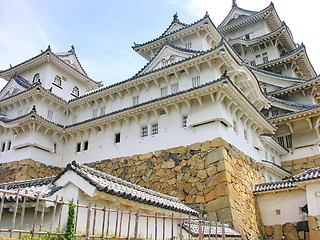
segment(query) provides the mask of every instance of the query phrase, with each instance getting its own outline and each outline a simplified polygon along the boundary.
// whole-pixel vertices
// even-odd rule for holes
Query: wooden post
[[[155,240],[157,239],[157,228],[158,230],[157,221],[157,211],[155,214]]]
[[[20,189],[19,187],[16,194],[16,198],[14,210],[12,221],[12,225],[10,233],[10,238],[12,238],[13,232],[14,231],[16,218],[19,201],[19,197]]]
[[[139,210],[137,210],[135,222],[134,236],[134,240],[137,240],[138,234],[139,219]]]
[[[61,222],[62,212],[64,204],[63,201],[63,197],[61,197],[60,202],[63,202],[59,204],[61,204],[61,207],[59,208],[58,223],[58,232],[60,232],[61,228]]]
[[[127,239],[129,239],[130,232],[131,218],[132,211],[130,210],[128,218],[128,222],[127,235]]]
[[[146,237],[148,240],[149,230],[149,212],[145,213],[147,214],[146,221]]]
[[[96,219],[96,215],[97,209],[96,211],[97,205],[97,204],[94,205],[94,209],[93,224],[92,235],[95,235],[95,231]]]
[[[191,214],[189,214],[189,228],[188,235],[188,239],[191,239]]]
[[[39,231],[41,232],[44,220],[44,216],[45,206],[45,201],[42,205],[41,218],[40,222]]]
[[[225,240],[225,222],[223,219],[222,226],[222,239]]]
[[[103,211],[103,214],[102,219],[103,217],[102,222],[102,226],[101,233],[102,235],[101,236],[102,240],[104,239],[105,226],[105,222],[106,210],[106,205],[104,205],[104,207],[102,211]]]
[[[115,228],[115,238],[117,236],[118,226],[119,211],[119,206],[117,209],[116,216],[116,220],[115,218],[116,223]]]
[[[162,230],[163,240],[165,240],[165,214],[163,211],[163,218],[162,225],[163,225],[162,228],[163,226]]]
[[[79,202],[80,204],[79,200],[77,200],[76,211],[75,226],[75,233],[77,233],[77,229],[78,219],[79,215],[78,217],[79,213]]]
[[[120,212],[120,221],[119,232],[119,236],[118,234],[119,238],[121,236],[122,228],[123,214],[123,209],[121,209]]]
[[[202,230],[202,218],[200,215],[199,219],[198,230],[198,239],[201,240],[203,239],[202,233],[203,235]]]
[[[213,222],[209,221],[209,231],[208,240],[211,240],[211,231],[212,223]]]
[[[54,221],[54,219],[56,212],[57,207],[58,195],[57,195],[55,199],[54,204],[52,215],[51,220],[49,231],[51,232],[52,230],[53,225]]]
[[[86,240],[89,240],[90,238],[90,232],[91,216],[92,206],[92,202],[89,202],[87,207],[88,207],[87,213],[87,217],[86,230]]]
[[[215,234],[215,239],[218,240],[218,220],[216,217],[216,225],[215,223],[216,227]]]
[[[1,223],[1,219],[3,211],[5,197],[5,193],[3,191],[2,196],[0,207],[0,221]]]
[[[23,200],[22,209],[21,209],[20,224],[20,230],[22,230],[24,221],[24,217],[26,204],[26,199],[28,198],[24,197]],[[21,237],[21,233],[19,233],[19,240]]]
[[[108,206],[108,215],[107,228],[106,236],[108,236],[109,232],[110,219],[110,215],[111,211],[110,206]]]
[[[32,229],[32,234],[31,239],[35,238],[34,237],[34,234],[36,225],[36,221],[38,208],[40,195],[40,192],[38,192],[37,196],[35,209],[34,211],[34,215]]]
[[[172,213],[171,218],[171,240],[173,240],[174,236],[174,213]]]
[[[183,225],[182,218],[182,214],[180,213],[179,217],[180,215],[180,221],[179,234],[180,239],[184,239],[182,237],[182,223]]]

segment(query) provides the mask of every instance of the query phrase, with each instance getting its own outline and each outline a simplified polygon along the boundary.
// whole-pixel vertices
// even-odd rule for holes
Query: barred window
[[[192,77],[192,87],[196,87],[200,86],[200,76],[195,76],[197,77]]]
[[[183,116],[182,119],[182,127],[187,127],[187,124],[188,116]]]
[[[177,82],[176,84],[172,84],[171,87],[171,93],[177,93],[179,90],[179,86]]]
[[[277,138],[278,143],[282,146],[286,148],[292,148],[292,136],[291,134],[289,135],[282,136]]]
[[[139,102],[139,96],[134,96],[133,99],[133,105],[137,105]]]
[[[148,127],[147,126],[143,126],[141,129],[141,136],[144,137],[148,135]]]
[[[151,134],[153,135],[158,134],[158,123],[154,123],[156,124],[152,124],[151,129]]]
[[[163,97],[167,95],[168,95],[168,87],[162,87],[161,90],[161,97]]]
[[[53,84],[59,87],[61,87],[62,83],[62,80],[60,76],[56,75],[54,79]]]

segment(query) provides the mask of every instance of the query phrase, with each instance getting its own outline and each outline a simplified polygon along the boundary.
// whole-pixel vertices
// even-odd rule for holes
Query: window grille
[[[177,82],[176,84],[172,84],[171,87],[171,92],[173,93],[177,93],[179,90],[179,86]]]
[[[151,134],[153,135],[158,134],[158,123],[154,124],[151,126]]]
[[[144,137],[148,135],[148,127],[147,126],[143,126],[141,129],[141,136]]]
[[[168,88],[167,87],[163,87],[162,89],[161,87],[161,97],[167,96],[168,94]]]
[[[195,76],[197,77],[192,77],[192,87],[196,87],[200,86],[200,76]]]
[[[133,105],[135,105],[139,104],[139,96],[134,96],[133,99]]]

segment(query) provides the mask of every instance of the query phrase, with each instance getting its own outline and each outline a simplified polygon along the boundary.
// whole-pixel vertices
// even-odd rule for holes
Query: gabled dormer
[[[140,71],[139,75],[158,69],[163,68],[175,63],[186,59],[195,55],[201,51],[188,50],[190,49],[188,49],[174,46],[174,45],[167,41],[163,46],[161,49],[153,59]]]
[[[178,19],[178,15],[176,12],[173,17],[173,19],[171,23],[167,29],[162,35],[163,36],[167,35],[176,31],[182,29],[182,28],[187,26],[187,24],[180,22],[179,17]]]
[[[32,84],[22,77],[16,74],[9,80],[9,81],[3,89],[1,90],[0,95],[0,100],[11,97],[15,95],[32,87]]]

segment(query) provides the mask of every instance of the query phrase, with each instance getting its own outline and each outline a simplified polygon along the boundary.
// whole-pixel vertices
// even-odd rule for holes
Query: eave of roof
[[[291,121],[295,119],[308,117],[311,115],[318,115],[320,111],[320,105],[315,107],[311,109],[305,109],[295,112],[283,114],[278,115],[274,117],[268,118],[269,121],[275,124],[282,122],[289,121]]]

